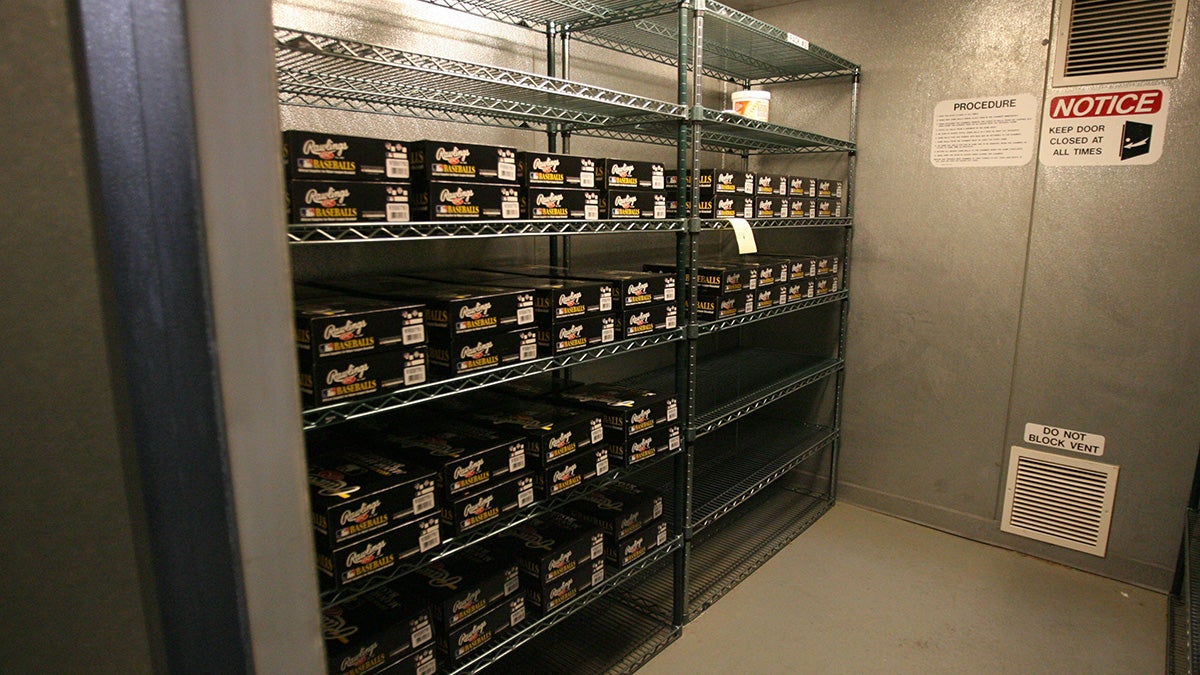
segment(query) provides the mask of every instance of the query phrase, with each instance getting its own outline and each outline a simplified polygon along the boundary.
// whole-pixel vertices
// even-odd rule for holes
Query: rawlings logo
[[[361,379],[369,368],[369,364],[363,364],[358,366],[350,365],[343,371],[333,370],[329,371],[326,378],[326,383],[330,385],[339,383],[345,385],[351,384]]]
[[[342,142],[335,142],[328,138],[323,144],[312,140],[305,141],[302,148],[302,154],[316,155],[322,159],[332,159],[336,157],[341,157],[343,152],[349,148],[349,144]]]
[[[451,576],[446,568],[439,564],[426,568],[419,572],[424,575],[429,579],[428,584],[429,586],[441,588],[456,588],[463,580],[462,576],[457,575]]]
[[[330,640],[343,640],[357,633],[359,629],[355,626],[349,625],[341,614],[340,609],[335,607],[328,610],[322,614],[322,632],[325,639]]]
[[[648,282],[643,282],[628,286],[628,295],[645,295],[648,291]]]
[[[639,326],[646,325],[649,321],[650,316],[649,312],[643,312],[632,316],[628,319],[631,326]]]
[[[465,306],[459,309],[459,319],[476,319],[484,317],[489,313],[492,306],[491,302],[478,302],[472,306]]]
[[[571,293],[564,293],[560,295],[559,302],[560,306],[576,306],[580,301],[582,296],[581,292],[573,292]]]
[[[348,321],[341,326],[331,325],[325,327],[324,334],[324,339],[332,339],[347,340],[360,335],[367,325],[367,321],[363,320],[357,321]]]
[[[723,211],[728,211],[733,209],[734,201],[731,199],[724,199],[718,201],[717,208]]]
[[[651,411],[650,409],[646,409],[631,416],[631,422],[635,424],[639,424],[647,421],[650,419]]]
[[[637,197],[633,195],[627,195],[625,196],[615,197],[613,201],[614,207],[624,209],[632,208],[636,206],[637,201]]]
[[[577,471],[577,464],[570,464],[557,471],[553,475],[553,482],[557,483],[568,480],[574,477]]]
[[[644,539],[640,536],[625,547],[625,552],[626,556],[630,555],[641,550],[644,546]]]
[[[459,188],[453,191],[444,188],[439,194],[440,201],[456,205],[468,204],[473,197],[475,191],[467,189]]]
[[[345,198],[350,195],[350,191],[345,189],[339,190],[330,188],[323,192],[315,189],[311,189],[306,192],[305,201],[308,204],[318,204],[323,207],[327,208],[343,204]]]
[[[473,643],[482,637],[486,629],[486,622],[481,622],[472,628],[472,630],[460,636],[458,640],[459,647],[460,646]]]
[[[494,500],[494,495],[488,495],[488,496],[480,498],[476,503],[465,506],[463,512],[465,516],[469,517],[478,515],[488,510],[491,506]]]
[[[474,606],[479,602],[479,598],[481,593],[481,589],[476,589],[463,598],[455,602],[452,607],[452,613],[457,614]]]
[[[386,545],[386,541],[379,541],[368,545],[362,552],[352,552],[346,556],[346,567],[350,567],[369,563],[381,556]]]
[[[450,164],[461,164],[470,156],[470,149],[460,149],[456,147],[452,150],[447,150],[440,146],[435,153],[436,160],[446,162]]]
[[[550,594],[550,599],[553,600],[560,598],[569,593],[573,586],[574,579],[565,580],[562,585],[554,589]]]
[[[539,194],[536,199],[536,205],[551,208],[559,208],[563,199],[563,194],[559,193],[548,193],[546,194]]]
[[[460,353],[460,360],[470,360],[483,358],[489,354],[495,343],[490,342],[480,342],[473,346],[463,347]]]
[[[362,505],[356,509],[345,512],[341,515],[340,522],[343,526],[352,523],[361,523],[375,516],[377,510],[381,505],[381,501],[376,500]]]
[[[484,459],[472,460],[467,464],[455,468],[453,475],[454,479],[458,480],[472,477],[479,473],[484,465]]]
[[[631,446],[631,453],[635,454],[649,450],[651,446],[652,438],[648,437],[637,442]]]
[[[549,442],[549,447],[555,449],[566,447],[570,442],[572,433],[571,431],[567,431],[559,436],[551,438]]]
[[[573,340],[579,338],[582,332],[582,325],[573,325],[571,326],[561,328],[559,332],[559,340]]]
[[[629,164],[614,164],[611,168],[611,174],[615,176],[627,178],[632,176],[634,170],[634,166]]]
[[[363,647],[355,656],[345,657],[341,663],[341,671],[344,672],[354,667],[362,665],[374,657],[375,652],[378,647],[378,643],[373,643],[372,645]]]
[[[717,182],[724,184],[732,184],[733,178],[733,174],[728,172],[718,174],[717,178]]]
[[[548,570],[555,570],[563,568],[571,561],[572,553],[571,551],[566,551],[556,558],[555,558],[548,562]]]
[[[542,172],[557,173],[560,160],[552,158],[547,158],[543,159],[539,158],[535,158],[533,161],[531,166],[533,170]]]

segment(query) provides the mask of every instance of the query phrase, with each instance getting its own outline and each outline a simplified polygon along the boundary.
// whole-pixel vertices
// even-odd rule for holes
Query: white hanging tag
[[[758,252],[752,228],[746,219],[742,218],[731,218],[727,220],[731,225],[734,232],[739,254],[749,254]]]

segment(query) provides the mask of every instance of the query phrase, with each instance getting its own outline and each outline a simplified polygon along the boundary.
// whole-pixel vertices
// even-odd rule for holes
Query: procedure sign
[[[934,113],[930,157],[931,164],[939,168],[1021,166],[1029,162],[1033,155],[1037,109],[1036,101],[1030,93],[1005,96],[941,101],[935,105]]]
[[[1136,90],[1109,90],[1049,97],[1043,118],[1039,158],[1042,164],[1054,166],[1142,165],[1155,163],[1162,154],[1163,138],[1166,128],[1168,104],[1168,91],[1162,87]]]

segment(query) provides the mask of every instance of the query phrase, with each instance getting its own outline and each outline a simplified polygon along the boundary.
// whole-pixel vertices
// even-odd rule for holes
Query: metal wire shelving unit
[[[834,503],[848,290],[716,321],[700,322],[695,318],[696,287],[683,282],[694,277],[699,236],[729,230],[727,221],[701,220],[694,212],[675,219],[648,221],[502,221],[289,225],[286,234],[292,245],[549,236],[552,263],[569,263],[569,236],[620,233],[673,233],[676,239],[681,327],[666,333],[431,383],[367,399],[304,410],[306,431],[520,378],[662,345],[675,345],[676,366],[635,377],[631,383],[677,393],[686,434],[682,449],[629,469],[619,469],[588,485],[454,540],[361,587],[322,596],[330,604],[462,550],[616,480],[630,479],[665,489],[673,540],[637,565],[614,575],[548,617],[531,617],[458,672],[632,672],[677,637],[684,626],[817,520]],[[551,152],[574,135],[674,146],[681,166],[698,169],[701,150],[742,156],[842,153],[850,157],[846,218],[752,219],[755,230],[843,230],[843,289],[847,288],[851,237],[858,66],[799,37],[716,2],[705,0],[422,0],[435,5],[526,28],[546,35],[548,76],[426,55],[286,28],[274,30],[280,104],[474,124],[546,133]],[[704,76],[748,86],[844,77],[854,86],[849,137],[843,140],[699,106]],[[833,354],[810,355],[747,347],[701,355],[698,340],[814,308],[840,306],[838,343]],[[571,41],[594,45],[677,68],[678,101],[671,103],[576,82],[565,77]],[[814,423],[764,416],[760,411],[822,381],[835,391],[832,419]]]

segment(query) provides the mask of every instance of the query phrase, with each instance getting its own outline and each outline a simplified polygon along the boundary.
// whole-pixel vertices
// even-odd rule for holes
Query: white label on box
[[[439,528],[435,527],[419,537],[419,550],[423,553],[439,545],[440,543],[440,533]]]
[[[510,616],[510,626],[514,626],[525,620],[525,609],[524,604],[522,604],[514,610],[513,610]]]
[[[406,345],[419,343],[425,341],[424,324],[416,326],[410,326],[402,328],[402,343]]]
[[[388,177],[395,178],[405,179],[410,177],[409,163],[407,159],[385,159],[385,172]]]
[[[517,324],[522,325],[534,322],[534,310],[531,308],[522,308],[517,310]]]
[[[603,583],[605,575],[605,571],[603,566],[599,566],[594,569],[591,581],[592,587],[596,587]]]
[[[661,546],[665,544],[667,539],[667,535],[666,528],[660,528],[657,535],[657,545]]]
[[[808,50],[810,46],[809,41],[789,32],[787,35],[787,42],[802,49]]]
[[[656,219],[666,219],[666,205],[657,203],[654,205],[653,216]]]
[[[532,488],[520,491],[518,498],[518,507],[523,508],[533,503],[534,499]]]
[[[614,341],[615,337],[615,329],[612,327],[606,327],[602,329],[601,343],[608,343]]]
[[[602,558],[604,550],[603,539],[599,539],[591,548],[590,558],[594,560],[597,559]]]
[[[512,181],[516,180],[516,168],[515,163],[508,163],[502,162],[498,164],[497,173],[497,177],[501,180],[505,180]]]
[[[519,359],[521,361],[533,360],[537,358],[537,344],[530,344],[520,346]]]
[[[410,218],[409,204],[393,203],[386,204],[386,220],[389,222],[408,222]]]
[[[581,188],[588,188],[586,189],[594,188],[595,184],[594,171],[583,170],[579,177],[579,184]]]
[[[668,314],[668,315],[665,321],[665,329],[673,329],[677,327],[677,316],[674,314]]]
[[[652,518],[657,518],[661,516],[663,512],[663,507],[661,501],[656,501],[652,512],[653,514]]]
[[[517,219],[520,215],[520,208],[519,203],[504,201],[501,206],[501,215],[502,219]]]
[[[935,105],[930,156],[933,166],[941,168],[1022,166],[1032,159],[1035,139],[1036,100],[1031,93],[1004,96],[940,101]]]
[[[749,254],[758,252],[752,228],[746,219],[742,218],[732,218],[728,220],[734,232],[739,254]]]
[[[432,640],[432,630],[430,624],[426,623],[413,632],[411,638],[411,643],[413,648],[419,647],[421,645]]]
[[[404,382],[406,386],[412,386],[426,382],[426,373],[424,365],[418,366],[409,366],[404,369]]]
[[[431,660],[419,665],[416,671],[416,675],[435,675],[437,668],[437,664],[435,660]]]
[[[511,595],[519,589],[519,576],[514,576],[511,578],[506,580],[504,587],[504,595],[506,596]]]
[[[653,175],[651,181],[651,189],[656,190],[665,190],[665,179],[663,175]]]
[[[605,312],[612,310],[612,299],[611,294],[605,293],[601,295],[599,303],[600,311]]]
[[[413,514],[419,514],[435,507],[435,496],[430,492],[429,494],[419,495],[413,499]]]
[[[609,470],[609,462],[607,456],[597,462],[596,467],[596,475],[598,476],[607,473]]]
[[[668,422],[673,421],[678,418],[678,406],[677,401],[673,400],[669,402],[666,413],[666,419]]]
[[[525,455],[523,449],[518,449],[510,454],[509,467],[510,472],[515,472],[525,468]]]
[[[584,210],[584,220],[599,220],[599,207],[596,205],[585,205]]]
[[[1026,423],[1023,440],[1027,442],[1052,448],[1072,451],[1095,456],[1103,456],[1105,444],[1105,437],[1101,435],[1032,423]]]
[[[1101,90],[1050,97],[1043,116],[1039,158],[1042,164],[1052,166],[1146,165],[1156,163],[1162,154],[1167,121],[1169,97],[1167,88],[1153,87],[1139,90]]]
[[[669,451],[674,451],[679,449],[681,444],[681,440],[679,434],[671,434],[669,438],[668,447]]]
[[[666,286],[664,290],[664,301],[674,301],[676,297],[674,284],[673,280],[668,279]]]
[[[590,439],[592,444],[597,444],[603,441],[603,426],[600,424],[595,424],[591,431]]]

